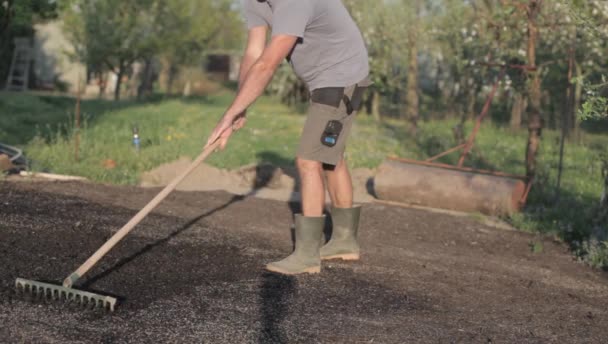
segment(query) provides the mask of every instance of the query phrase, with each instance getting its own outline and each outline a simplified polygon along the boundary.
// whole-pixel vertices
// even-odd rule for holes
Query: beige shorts
[[[347,140],[351,130],[352,124],[358,112],[354,111],[349,115],[347,112],[347,106],[342,100],[338,107],[317,103],[311,101],[309,108],[307,112],[307,116],[300,140],[296,156],[302,159],[316,161],[331,165],[336,165],[343,159]],[[334,146],[329,147],[321,143],[321,139],[325,130],[327,123],[332,120],[336,120],[342,123],[342,129]],[[344,92],[348,97],[352,97],[352,94],[355,89],[355,85],[345,88]]]

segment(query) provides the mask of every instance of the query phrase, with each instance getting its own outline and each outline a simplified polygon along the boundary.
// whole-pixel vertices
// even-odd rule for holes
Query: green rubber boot
[[[326,260],[332,259],[353,260],[360,260],[360,247],[357,241],[358,228],[361,209],[360,205],[352,208],[332,208],[331,213],[333,226],[331,238],[328,243],[320,249],[321,259]]]
[[[267,264],[266,269],[270,271],[287,275],[292,275],[304,273],[320,273],[321,267],[320,252],[320,248],[323,242],[323,232],[325,216],[319,217],[307,217],[297,214],[295,218],[295,249],[293,253],[285,259]]]

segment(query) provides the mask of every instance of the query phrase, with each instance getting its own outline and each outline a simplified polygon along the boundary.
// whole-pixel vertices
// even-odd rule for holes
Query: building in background
[[[79,83],[79,78],[82,84],[86,79],[87,67],[83,64],[72,60],[68,57],[74,52],[74,48],[65,35],[63,34],[60,21],[52,21],[35,25],[35,33],[33,43],[33,50],[32,73],[34,77],[34,83],[32,86],[37,89],[59,91],[72,93],[76,93]]]

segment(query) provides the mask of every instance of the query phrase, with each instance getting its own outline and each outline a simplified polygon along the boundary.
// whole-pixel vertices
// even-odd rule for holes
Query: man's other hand
[[[219,149],[222,150],[224,149],[229,139],[233,132],[239,130],[245,125],[246,121],[246,113],[244,112],[234,119],[224,115],[218,123],[210,135],[208,140],[204,148],[208,147],[214,143],[219,140]]]

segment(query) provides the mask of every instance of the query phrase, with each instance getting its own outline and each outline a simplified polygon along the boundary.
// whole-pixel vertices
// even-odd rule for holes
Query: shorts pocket
[[[342,104],[340,107],[336,107],[329,105],[318,103],[311,102],[308,112],[308,116],[322,117],[330,119],[335,119],[339,116],[342,109]]]

